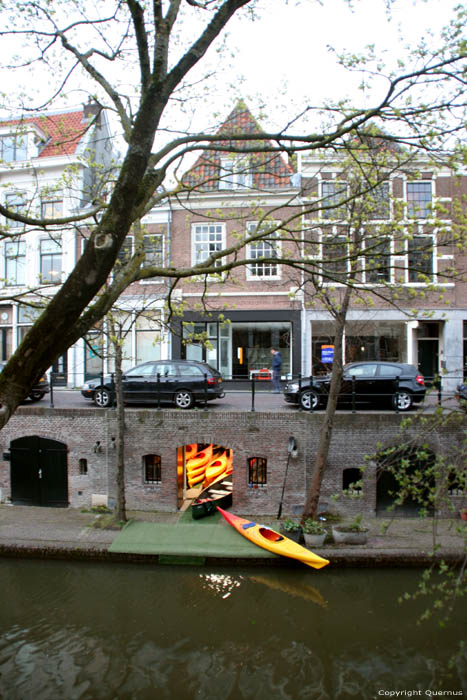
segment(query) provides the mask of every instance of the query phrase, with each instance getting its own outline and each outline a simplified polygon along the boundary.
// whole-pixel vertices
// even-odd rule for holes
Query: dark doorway
[[[11,462],[11,499],[14,504],[53,507],[68,507],[67,454],[67,446],[61,442],[36,436],[26,436],[12,441],[10,446]]]
[[[431,386],[435,377],[439,375],[439,324],[436,322],[425,322],[420,324],[418,332],[418,368],[423,375],[428,386]]]
[[[410,446],[401,446],[380,459],[377,471],[376,502],[376,516],[411,517],[418,517],[421,510],[426,509],[427,515],[433,515],[433,510],[430,504],[429,495],[434,483],[432,468],[435,462],[435,455],[431,451]],[[395,505],[397,498],[404,487],[408,490],[402,504]]]

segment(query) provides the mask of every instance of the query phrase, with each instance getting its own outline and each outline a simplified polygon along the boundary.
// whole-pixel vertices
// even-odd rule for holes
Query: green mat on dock
[[[239,558],[275,558],[275,555],[254,545],[239,534],[221,518],[220,514],[216,514],[204,519],[196,521],[191,518],[184,519],[185,513],[177,524],[165,524],[136,521],[129,522],[114,540],[108,550],[113,553],[124,553],[202,557]]]

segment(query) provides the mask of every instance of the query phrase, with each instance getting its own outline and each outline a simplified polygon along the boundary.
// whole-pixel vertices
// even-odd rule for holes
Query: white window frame
[[[418,219],[425,220],[433,216],[434,196],[434,184],[432,180],[413,180],[411,181],[406,181],[405,186],[405,200],[407,207],[407,219],[413,220]],[[417,185],[430,185],[430,192],[431,196],[429,201],[430,211],[426,211],[426,205],[424,205],[423,211],[416,212],[410,203],[416,200],[409,200],[409,187]]]
[[[346,247],[346,270],[341,273],[336,273],[336,279],[332,280],[328,279],[326,274],[322,275],[323,284],[330,286],[339,286],[345,284],[345,282],[341,282],[337,277],[338,274],[343,274],[347,278],[349,271],[349,244],[348,237],[344,235],[340,235],[336,230],[331,233],[322,232],[320,245],[321,247],[321,254],[320,258],[322,262],[323,272],[325,269],[324,261],[326,260],[326,247],[328,239],[335,243],[341,238]],[[328,262],[332,263],[331,257]]]
[[[364,274],[365,283],[372,286],[375,286],[387,284],[391,284],[393,279],[393,255],[394,251],[393,246],[393,239],[389,236],[381,236],[381,241],[377,243],[376,241],[376,237],[372,237],[371,244],[371,251],[369,255],[371,259],[372,254],[377,255],[377,247],[385,243],[389,243],[389,252],[386,257],[386,262],[385,267],[388,267],[388,278],[382,279],[382,281],[369,279],[369,273],[374,272],[377,267],[370,269],[368,268],[367,255],[364,255]],[[365,242],[365,254],[366,252],[366,248],[367,242]]]
[[[192,245],[192,266],[199,265],[209,258],[212,253],[224,249],[226,245],[226,228],[225,223],[214,222],[210,223],[202,222],[192,223],[191,237]],[[216,266],[220,266],[223,264],[221,259],[216,261]]]
[[[329,209],[321,209],[320,214],[320,218],[327,221],[345,219],[347,215],[344,204],[338,206],[337,203],[340,199],[345,199],[348,195],[348,181],[337,179],[321,180],[320,186],[321,202],[322,206],[332,205],[337,204]],[[325,185],[332,185],[334,188],[334,192],[329,194],[324,194],[324,189]]]
[[[248,280],[255,281],[265,281],[281,279],[281,267],[279,263],[262,262],[260,258],[257,263],[248,265],[246,276]],[[281,254],[281,242],[279,238],[279,232],[277,228],[280,222],[268,222],[263,226],[266,230],[270,228],[275,229],[271,233],[271,238],[275,239],[273,243],[266,239],[261,239],[256,242],[248,243],[246,254],[247,258],[255,257],[256,248],[260,246],[269,247],[279,258]],[[259,221],[247,221],[246,226],[248,235],[254,234],[258,226]],[[258,274],[258,270],[271,271],[271,274]]]
[[[5,194],[5,207],[10,211],[19,214],[26,214],[27,198],[25,192],[17,190],[19,191],[9,192]],[[5,217],[6,226],[10,229],[24,227],[24,223]]]
[[[158,263],[161,268],[164,263],[165,258],[164,253],[164,241],[165,239],[163,233],[151,233],[147,232],[149,233],[144,234],[143,241],[144,239],[145,248],[146,250],[146,239],[151,238],[155,238],[157,237],[160,241],[160,259]],[[162,284],[164,280],[163,278],[157,276],[141,280],[140,281],[141,284]],[[145,260],[142,265],[143,269],[152,265],[156,261],[152,260]]]
[[[436,238],[435,234],[427,234],[420,231],[414,234],[412,238],[429,239],[431,242],[431,258],[432,266],[431,274],[427,282],[420,280],[410,280],[410,251],[409,249],[411,240],[407,240],[406,245],[406,284],[412,286],[423,286],[431,284],[435,281],[437,275],[436,264]]]
[[[250,162],[243,157],[230,157],[221,158],[221,164],[219,176],[219,190],[228,190],[251,189],[252,185],[252,174],[250,170]]]
[[[46,193],[42,193],[40,202],[41,218],[52,219],[61,218],[63,215],[64,207],[63,194],[59,191],[55,192],[51,191]]]
[[[64,258],[63,254],[62,241],[49,238],[43,238],[39,240],[39,278],[40,284],[49,285],[56,285],[61,283],[63,276],[63,264]],[[56,280],[48,279],[43,277],[42,267],[43,259],[49,255],[58,257],[60,254],[60,269],[59,274]],[[43,246],[45,248],[45,244],[50,244],[51,251],[43,250]],[[55,250],[51,249],[55,246]]]
[[[5,280],[5,286],[24,286],[26,283],[26,274],[27,270],[26,259],[27,249],[25,240],[19,239],[15,241],[10,241],[6,240],[4,246],[4,258]]]
[[[28,135],[25,133],[5,133],[0,135],[0,159],[7,163],[12,162],[25,162],[28,158]],[[5,143],[9,138],[12,144],[11,149],[13,157],[5,157]],[[16,157],[20,154],[20,158]]]
[[[368,216],[368,220],[375,221],[387,221],[391,219],[391,184],[390,180],[383,180],[370,191],[366,196],[374,199],[374,206],[376,209],[380,206],[387,207],[387,216],[379,216],[375,213]],[[383,191],[387,189],[387,193]]]

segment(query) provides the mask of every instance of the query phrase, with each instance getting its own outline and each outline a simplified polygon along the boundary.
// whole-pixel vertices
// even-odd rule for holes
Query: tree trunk
[[[337,316],[335,322],[334,353],[332,375],[328,399],[323,421],[321,428],[318,448],[311,485],[308,491],[301,521],[302,525],[306,519],[317,519],[318,505],[323,477],[326,468],[333,427],[333,423],[336,410],[343,372],[342,350],[343,346],[343,336],[345,324],[345,313]]]

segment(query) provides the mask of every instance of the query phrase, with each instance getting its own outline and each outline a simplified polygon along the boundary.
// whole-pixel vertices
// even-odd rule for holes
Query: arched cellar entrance
[[[45,506],[50,507],[68,507],[67,450],[66,444],[50,439],[34,436],[26,436],[12,441],[10,445],[11,475],[11,501],[17,505]]]
[[[430,450],[413,446],[403,446],[388,450],[378,458],[376,496],[376,515],[382,517],[389,514],[399,517],[417,517],[422,509],[429,515],[433,515],[433,511],[429,501],[430,491],[434,485],[434,479],[431,469],[435,461],[435,454]],[[396,504],[397,499],[403,493],[403,500],[402,504]]]
[[[196,501],[208,504],[203,508],[194,509],[194,513],[199,512],[201,516],[215,510],[214,503],[217,499],[222,507],[231,502],[232,496],[233,453],[231,448],[213,443],[192,443],[177,447],[177,468],[178,506],[179,510],[186,510]],[[211,500],[214,508],[210,507]]]

